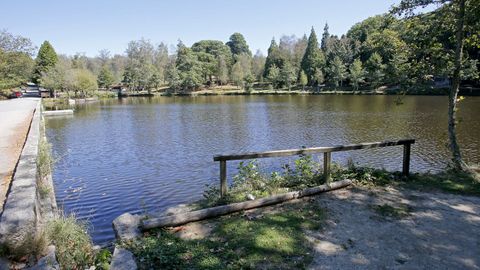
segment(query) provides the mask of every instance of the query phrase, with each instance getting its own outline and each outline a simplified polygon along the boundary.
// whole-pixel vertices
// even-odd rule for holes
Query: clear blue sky
[[[155,43],[164,42],[174,46],[180,38],[187,45],[202,39],[214,39],[226,41],[233,32],[239,32],[244,35],[253,53],[258,49],[265,53],[273,36],[278,39],[282,34],[301,36],[305,33],[309,33],[311,27],[314,26],[320,36],[326,21],[329,25],[331,34],[343,35],[353,24],[373,15],[384,13],[399,0],[338,0],[334,1],[304,0],[180,0],[173,1],[149,0],[41,0],[6,0],[0,2],[0,29],[6,29],[11,33],[28,37],[38,46],[45,40],[49,40],[58,53],[71,55],[77,52],[82,52],[94,57],[100,49],[107,49],[114,53],[124,53],[127,43],[131,40],[146,38]]]

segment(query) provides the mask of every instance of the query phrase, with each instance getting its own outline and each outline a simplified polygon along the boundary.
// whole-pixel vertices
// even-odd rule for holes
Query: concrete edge
[[[7,246],[8,248],[15,249],[21,247],[37,236],[39,225],[44,218],[42,214],[42,203],[40,199],[38,188],[38,178],[37,160],[40,140],[44,134],[41,129],[41,98],[38,102],[33,113],[32,119],[26,140],[21,153],[11,184],[5,203],[3,212],[0,218],[0,244]],[[45,205],[49,205],[52,210],[56,207],[55,197],[53,193],[53,198],[43,203]],[[54,182],[51,182],[51,175],[47,180],[52,187]]]

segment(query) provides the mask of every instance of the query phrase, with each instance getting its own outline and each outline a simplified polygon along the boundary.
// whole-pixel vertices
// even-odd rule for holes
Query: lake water
[[[447,97],[435,96],[404,96],[401,106],[395,96],[202,96],[198,97],[168,97],[113,99],[77,107],[74,117],[47,118],[47,134],[57,160],[53,175],[58,203],[68,213],[74,213],[91,224],[91,233],[96,243],[100,243],[114,239],[111,221],[124,212],[138,213],[162,210],[172,206],[201,198],[205,184],[218,184],[219,164],[213,161],[213,155],[221,154],[344,144],[413,138],[418,140],[412,148],[411,171],[437,171],[444,168],[449,158],[447,147]],[[458,135],[466,161],[480,164],[480,97],[468,97],[460,103]],[[351,157],[355,163],[401,171],[402,147],[388,147],[379,149],[332,153],[333,161],[343,163]],[[262,159],[261,164],[266,171],[274,170],[294,159]],[[228,162],[228,172],[230,177],[235,173],[238,162]]]

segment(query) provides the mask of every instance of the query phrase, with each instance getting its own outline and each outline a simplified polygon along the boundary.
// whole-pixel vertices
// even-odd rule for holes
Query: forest
[[[252,89],[317,90],[321,89],[370,90],[381,87],[403,93],[435,93],[449,87],[454,68],[455,30],[455,7],[447,3],[434,11],[414,16],[401,17],[392,12],[371,17],[354,25],[342,36],[331,35],[326,23],[320,36],[312,26],[310,33],[301,37],[284,35],[278,39],[273,38],[265,56],[260,50],[253,54],[242,33],[232,33],[227,42],[216,40],[200,40],[189,47],[180,40],[175,48],[163,43],[155,44],[145,38],[129,42],[124,54],[112,54],[106,49],[100,50],[96,57],[89,57],[81,53],[70,56],[55,53],[54,47],[46,40],[39,49],[27,38],[13,35],[5,30],[0,31],[0,89],[12,89],[28,81],[36,82],[45,88],[89,96],[99,89],[108,89],[114,86],[121,86],[131,91],[150,91],[161,90],[187,92],[218,87],[233,86],[248,91]],[[475,1],[467,1],[465,20],[465,41],[461,77],[463,86],[479,87],[480,34],[480,9]]]

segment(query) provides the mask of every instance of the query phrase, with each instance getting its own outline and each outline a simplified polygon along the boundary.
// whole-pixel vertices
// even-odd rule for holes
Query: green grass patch
[[[254,219],[249,219],[240,214],[222,217],[211,221],[216,226],[209,237],[199,240],[183,240],[166,230],[157,230],[150,233],[145,237],[127,245],[135,255],[140,269],[282,269],[292,269],[305,268],[312,260],[312,247],[305,237],[305,230],[317,230],[321,228],[325,218],[325,211],[315,203],[301,202],[282,205],[272,213],[266,213]]]
[[[468,173],[460,172],[446,171],[435,174],[423,173],[412,174],[405,182],[399,183],[405,187],[418,189],[423,190],[439,190],[445,192],[457,194],[467,195],[471,195],[480,196],[480,182],[472,175]]]

